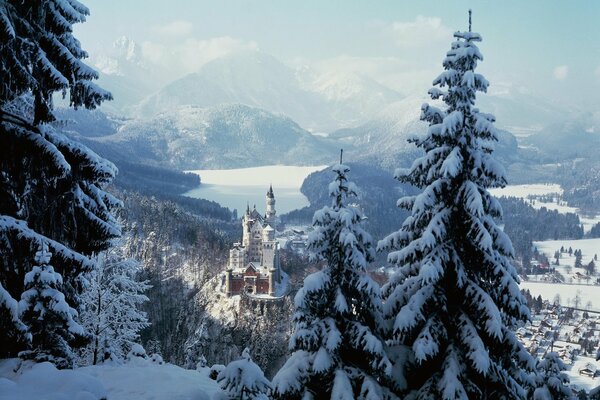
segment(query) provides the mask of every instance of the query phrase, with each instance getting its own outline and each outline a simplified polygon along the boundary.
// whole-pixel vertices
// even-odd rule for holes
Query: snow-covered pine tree
[[[115,178],[117,170],[113,164],[99,157],[84,146],[72,141],[49,125],[40,124],[53,120],[51,95],[56,91],[69,92],[71,106],[93,108],[103,100],[110,98],[110,94],[91,83],[98,75],[81,61],[86,55],[72,34],[72,23],[84,21],[89,10],[75,0],[24,1],[8,0],[0,3],[0,135],[0,283],[14,300],[22,294],[25,274],[32,268],[32,255],[40,244],[47,244],[54,255],[53,264],[64,280],[63,291],[71,305],[78,304],[75,292],[80,272],[93,269],[93,262],[86,256],[108,248],[110,239],[121,234],[118,225],[109,210],[121,203],[102,189]],[[22,349],[18,344],[0,348],[0,357]],[[0,314],[0,326],[17,326],[12,319]],[[6,330],[1,330],[0,343],[5,341]]]
[[[536,386],[533,396],[533,400],[570,400],[575,398],[573,392],[569,386],[570,381],[568,376],[564,372],[567,368],[556,352],[547,352],[542,360],[538,361],[537,366],[538,372]]]
[[[495,219],[501,218],[502,212],[499,202],[488,193],[488,188],[504,186],[506,182],[504,168],[492,158],[493,142],[497,140],[493,116],[479,112],[474,106],[477,91],[486,92],[489,81],[474,71],[482,56],[476,44],[482,37],[470,31],[455,33],[451,48],[443,62],[445,71],[432,82],[435,87],[428,92],[433,99],[443,98],[446,107],[440,108],[427,104],[422,105],[421,119],[430,124],[425,136],[410,140],[425,151],[425,155],[415,160],[410,169],[396,172],[397,179],[423,189],[419,195],[400,198],[398,205],[412,212],[398,231],[379,242],[378,250],[390,250],[387,261],[398,268],[383,289],[384,314],[391,327],[391,344],[403,345],[408,352],[404,361],[405,377],[402,394],[417,399],[519,399],[525,397],[531,381],[526,371],[534,371],[535,363],[511,330],[518,322],[527,320],[530,314],[525,300],[519,290],[518,277],[512,264],[513,248],[510,240],[497,225]]]
[[[218,375],[217,380],[222,388],[228,395],[230,399],[245,400],[267,400],[269,392],[271,388],[271,384],[265,377],[263,372],[258,365],[253,362],[251,358],[249,349],[246,347],[242,354],[242,359],[230,362]]]
[[[34,96],[33,125],[54,120],[52,112],[52,95],[56,92],[69,93],[70,104],[76,108],[83,105],[87,108],[94,108],[103,101],[112,98],[111,94],[96,86],[92,81],[98,78],[98,73],[81,60],[87,57],[87,53],[81,49],[80,43],[72,34],[72,24],[84,22],[89,12],[88,8],[76,0],[35,0],[31,1],[7,0],[0,3],[0,65],[4,73],[0,86],[0,109],[22,94],[29,92]]]
[[[391,373],[391,364],[385,352],[380,329],[383,324],[381,309],[380,287],[365,273],[368,263],[373,261],[374,253],[371,236],[360,226],[364,216],[359,209],[346,203],[356,194],[356,186],[347,180],[348,167],[341,164],[334,167],[335,179],[328,187],[333,204],[316,212],[313,219],[314,230],[309,239],[309,248],[316,259],[325,260],[325,265],[322,270],[307,277],[295,298],[294,331],[289,344],[292,354],[273,380],[275,398],[288,399],[385,399],[389,392],[383,384]]]
[[[0,284],[0,321],[10,321],[10,323],[3,326],[4,334],[0,336],[0,348],[5,349],[7,357],[17,357],[16,349],[21,348],[29,342],[31,341],[31,335],[28,331],[27,327],[21,320],[19,316],[18,303]]]
[[[19,309],[22,321],[28,326],[32,336],[31,349],[21,352],[19,356],[25,359],[32,359],[38,362],[47,361],[53,362],[58,368],[71,368],[73,364],[73,355],[70,345],[72,341],[84,339],[84,330],[74,319],[77,315],[77,311],[68,305],[62,292],[62,278],[49,263],[52,255],[48,250],[47,245],[41,245],[35,256],[36,265],[25,277],[26,290],[22,295],[19,304]]]
[[[139,338],[139,332],[149,325],[145,312],[140,310],[140,306],[149,299],[143,294],[149,287],[148,283],[135,280],[140,265],[134,260],[125,258],[119,247],[116,246],[97,256],[97,267],[84,276],[88,282],[81,295],[80,318],[81,324],[91,336],[91,341],[81,352],[80,363],[94,365],[105,360],[105,356],[109,355],[112,360],[123,360],[133,345]]]

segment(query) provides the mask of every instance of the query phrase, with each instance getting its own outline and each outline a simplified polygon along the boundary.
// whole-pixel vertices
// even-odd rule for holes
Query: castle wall
[[[269,280],[268,276],[259,276],[261,277],[252,276],[252,278],[247,275],[242,276],[234,276],[228,277],[229,288],[231,295],[240,295],[245,288],[250,282],[254,282],[256,287],[255,294],[269,294]]]

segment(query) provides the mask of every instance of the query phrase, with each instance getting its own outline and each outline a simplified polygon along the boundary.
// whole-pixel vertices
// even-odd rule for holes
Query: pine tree
[[[577,268],[581,268],[583,267],[582,260],[582,255],[581,250],[575,250],[574,255],[575,253],[575,258],[574,267]]]
[[[54,120],[52,113],[52,95],[56,92],[69,93],[70,104],[76,108],[80,106],[93,109],[104,100],[112,98],[110,94],[95,85],[91,81],[98,78],[97,72],[81,61],[88,56],[81,48],[79,41],[72,34],[72,24],[84,22],[89,10],[77,0],[37,0],[29,1],[7,0],[0,5],[0,65],[5,73],[0,86],[0,109],[4,109],[4,105],[24,93],[30,92],[34,99],[33,125]]]
[[[249,400],[268,400],[268,393],[271,388],[271,384],[264,376],[263,372],[258,365],[253,362],[248,347],[243,351],[241,359],[230,363],[218,374],[217,380],[222,388],[228,395],[230,399]]]
[[[332,205],[316,212],[313,219],[314,230],[309,239],[308,247],[314,258],[325,261],[325,265],[321,271],[308,276],[295,298],[294,331],[289,343],[292,354],[273,380],[275,397],[283,399],[329,398],[336,399],[382,399],[388,396],[387,390],[382,384],[391,375],[391,364],[385,352],[380,330],[382,326],[380,288],[366,273],[367,264],[373,261],[374,252],[371,237],[361,226],[363,216],[361,210],[346,203],[356,194],[356,186],[347,180],[348,167],[341,164],[333,168],[336,178],[328,187]]]
[[[135,280],[140,265],[134,260],[125,258],[121,252],[120,247],[116,246],[98,256],[96,268],[85,276],[88,282],[81,296],[80,320],[82,325],[91,336],[91,342],[82,351],[81,363],[94,365],[105,360],[107,356],[114,360],[123,360],[134,343],[138,341],[140,331],[149,326],[146,313],[140,310],[140,306],[149,299],[143,294],[149,287],[148,283]],[[156,351],[149,351],[150,355]]]
[[[19,306],[22,321],[28,326],[32,336],[32,349],[21,352],[20,357],[26,359],[32,359],[37,362],[48,361],[53,362],[58,368],[71,368],[73,364],[73,354],[69,344],[76,340],[84,340],[84,330],[75,320],[78,312],[68,305],[62,292],[62,278],[49,263],[52,255],[46,245],[41,245],[35,256],[36,266],[26,274],[25,281],[27,290],[22,294]]]
[[[31,341],[31,336],[26,325],[21,320],[19,316],[18,303],[0,284],[0,321],[10,321],[10,323],[3,326],[4,333],[0,337],[0,348],[5,349],[7,357],[14,357],[18,355],[13,349],[21,348]]]
[[[533,400],[567,400],[574,399],[573,393],[569,385],[570,381],[568,376],[563,372],[568,369],[556,352],[549,352],[545,354],[543,359],[538,361],[537,368],[539,372],[537,376],[537,386],[533,396]]]
[[[383,289],[385,315],[392,327],[390,342],[404,347],[408,353],[403,361],[405,372],[402,394],[421,399],[523,399],[531,382],[526,373],[535,367],[533,360],[516,337],[512,329],[516,323],[527,320],[530,314],[525,299],[519,290],[517,273],[511,262],[514,252],[509,238],[494,221],[502,215],[500,203],[488,193],[488,188],[505,186],[504,169],[492,158],[493,142],[497,140],[493,116],[479,112],[474,106],[477,91],[486,91],[489,82],[474,70],[482,56],[475,42],[481,41],[480,35],[470,31],[454,33],[456,39],[443,62],[445,71],[435,79],[429,93],[433,99],[443,99],[444,109],[427,104],[422,105],[421,119],[429,123],[429,129],[423,137],[410,139],[426,153],[415,161],[409,170],[396,172],[397,179],[423,189],[419,195],[401,198],[397,204],[411,213],[399,230],[379,243],[379,250],[390,250],[388,261],[399,268]]]
[[[53,264],[64,280],[63,291],[70,305],[77,305],[76,290],[80,284],[79,275],[94,268],[93,261],[87,256],[108,248],[110,239],[120,234],[119,228],[110,211],[121,203],[103,189],[115,178],[117,171],[113,164],[101,158],[84,146],[72,141],[45,122],[52,121],[52,94],[57,91],[68,93],[72,107],[94,108],[111,95],[91,82],[98,75],[81,61],[87,56],[72,34],[72,24],[84,21],[88,11],[86,7],[74,0],[23,1],[7,0],[0,3],[0,128],[0,283],[14,300],[22,294],[25,275],[32,267],[32,255],[40,244],[47,244],[54,255]],[[14,343],[9,347],[0,346],[0,358],[23,348],[20,344]],[[17,323],[0,312],[0,326],[18,328]],[[6,330],[1,330],[0,342],[7,340]]]

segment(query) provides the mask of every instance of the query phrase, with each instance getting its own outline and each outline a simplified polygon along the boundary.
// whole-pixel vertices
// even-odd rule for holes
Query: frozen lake
[[[305,196],[299,191],[304,180],[310,173],[324,169],[326,165],[304,167],[275,165],[249,168],[218,170],[198,170],[188,171],[199,175],[202,182],[201,186],[184,194],[189,197],[206,199],[218,202],[223,206],[233,209],[237,209],[240,216],[248,204],[252,207],[256,205],[259,212],[263,213],[265,209],[265,196],[270,184],[272,184],[276,202],[276,210],[278,215],[307,206],[309,203]]]

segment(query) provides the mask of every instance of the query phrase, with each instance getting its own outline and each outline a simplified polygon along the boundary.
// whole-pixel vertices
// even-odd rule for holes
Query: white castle
[[[264,216],[257,211],[255,206],[251,212],[249,205],[242,219],[243,233],[242,242],[235,243],[231,249],[226,272],[226,292],[228,296],[239,294],[243,292],[250,294],[263,294],[272,296],[276,295],[276,283],[281,283],[281,272],[280,268],[278,243],[275,239],[275,231],[276,213],[275,206],[276,200],[271,186],[266,195],[266,212]]]

